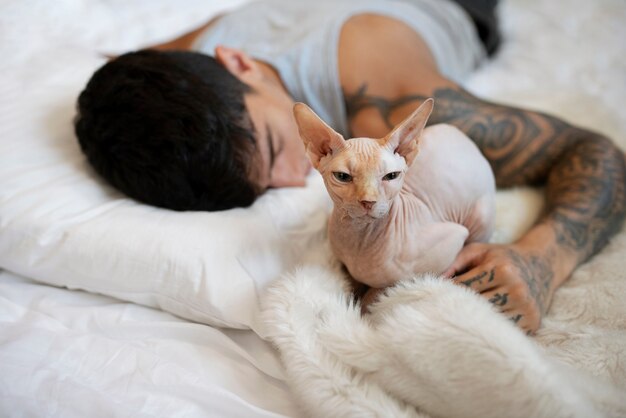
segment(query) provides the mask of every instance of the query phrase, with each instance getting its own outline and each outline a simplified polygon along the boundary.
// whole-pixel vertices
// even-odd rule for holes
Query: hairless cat
[[[363,138],[345,139],[325,123],[305,104],[297,103],[294,107],[294,115],[309,158],[314,166],[321,174],[334,206],[328,225],[329,240],[334,253],[346,267],[354,279],[373,288],[383,288],[420,273],[430,272],[441,274],[450,266],[465,243],[488,240],[492,234],[495,218],[495,180],[490,166],[477,147],[466,135],[451,125],[441,124],[425,127],[433,107],[433,99],[428,99],[406,119],[387,135],[381,139]]]

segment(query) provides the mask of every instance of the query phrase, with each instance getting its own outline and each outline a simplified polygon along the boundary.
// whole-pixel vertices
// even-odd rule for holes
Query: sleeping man
[[[468,135],[488,160],[500,188],[521,185],[545,185],[547,209],[540,221],[515,243],[504,245],[478,243],[466,246],[446,273],[455,281],[483,294],[499,295],[488,299],[527,333],[537,330],[556,290],[577,266],[602,249],[621,225],[626,209],[624,154],[607,138],[571,125],[549,115],[491,103],[473,96],[457,84],[497,47],[499,39],[494,15],[495,1],[407,0],[332,1],[311,3],[291,0],[255,1],[173,41],[150,49],[126,54],[107,63],[96,72],[79,98],[76,131],[81,147],[96,171],[118,189],[141,202],[177,210],[219,210],[249,205],[269,187],[303,186],[310,167],[291,111],[296,100],[309,104],[322,119],[346,137],[382,137],[430,96],[436,101],[429,123],[451,123]]]

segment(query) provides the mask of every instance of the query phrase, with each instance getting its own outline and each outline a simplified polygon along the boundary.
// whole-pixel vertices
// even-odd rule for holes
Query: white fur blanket
[[[323,417],[403,416],[480,417],[626,417],[626,398],[618,388],[568,367],[551,356],[504,317],[493,310],[489,304],[471,291],[434,277],[420,277],[392,288],[373,308],[372,315],[361,317],[359,306],[352,303],[348,291],[331,269],[304,268],[271,288],[267,301],[266,320],[272,341],[279,347],[291,386],[308,415]]]
[[[321,262],[311,264],[281,278],[266,293],[264,317],[269,337],[280,350],[290,383],[306,415],[317,416],[562,417],[626,416],[626,231],[624,227],[601,253],[579,268],[557,292],[536,338],[527,337],[479,296],[434,277],[420,277],[394,288],[376,305],[371,315],[363,318],[347,292],[342,276],[327,250]],[[467,82],[467,88],[486,98],[546,111],[588,128],[603,132],[626,150],[626,113],[622,104],[626,93],[626,28],[626,8],[621,0],[542,2],[538,0],[510,0],[501,5],[505,44],[499,55]],[[498,193],[496,242],[512,242],[532,224],[542,207],[541,191],[522,189]]]

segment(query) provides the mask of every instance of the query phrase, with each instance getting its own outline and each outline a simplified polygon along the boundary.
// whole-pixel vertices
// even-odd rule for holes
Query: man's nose
[[[361,200],[360,203],[364,209],[369,210],[371,210],[374,205],[376,202],[377,201],[373,201]]]

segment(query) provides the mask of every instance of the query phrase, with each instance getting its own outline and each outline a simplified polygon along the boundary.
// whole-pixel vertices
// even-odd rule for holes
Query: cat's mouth
[[[360,219],[368,221],[372,221],[383,218],[388,215],[388,211],[383,208],[374,207],[368,210],[362,208],[358,208],[350,213],[351,217],[354,219]]]

